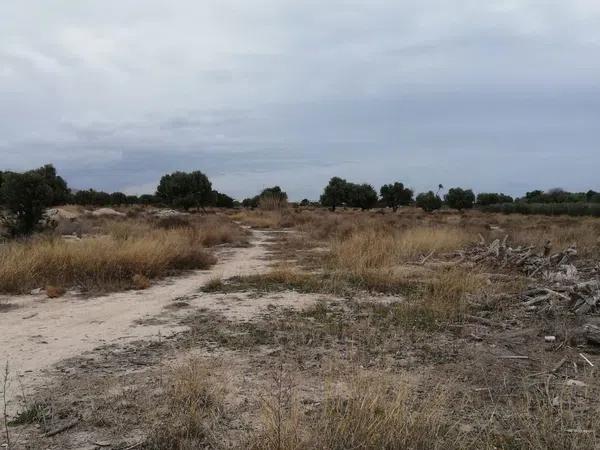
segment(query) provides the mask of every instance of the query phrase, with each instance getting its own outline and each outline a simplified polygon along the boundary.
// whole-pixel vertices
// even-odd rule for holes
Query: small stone
[[[544,341],[545,339],[545,342],[551,343],[556,341],[556,336],[545,336]]]

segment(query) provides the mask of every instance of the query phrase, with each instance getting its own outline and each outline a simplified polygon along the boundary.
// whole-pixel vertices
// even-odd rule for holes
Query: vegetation
[[[403,183],[396,182],[393,184],[387,184],[381,187],[380,194],[385,206],[392,208],[394,212],[401,206],[406,206],[411,204],[413,200],[413,190],[404,187]]]
[[[511,214],[515,213],[529,215],[547,215],[552,216],[565,215],[578,217],[579,216],[587,216],[600,217],[600,203],[529,203],[522,201],[512,203],[494,204],[485,206],[480,209],[485,212],[494,212],[507,214]]]
[[[287,207],[287,201],[288,197],[286,192],[285,192],[278,186],[274,186],[272,187],[266,188],[259,194],[251,198],[247,198],[242,201],[242,206],[248,208],[255,208],[259,207],[266,210],[272,210],[281,209]]]
[[[472,190],[469,189],[465,190],[461,188],[451,188],[445,196],[445,201],[449,207],[457,209],[460,211],[464,209],[472,209],[475,201],[475,196]]]
[[[330,209],[335,212],[336,207],[343,205],[348,200],[348,182],[344,179],[337,177],[333,177],[325,188],[320,200],[321,205],[332,208]]]
[[[212,185],[206,175],[199,171],[188,173],[179,171],[162,177],[157,188],[156,195],[166,204],[187,210],[193,207],[198,208],[203,208],[211,204],[213,197]]]
[[[486,206],[495,204],[510,203],[514,201],[512,197],[508,195],[501,193],[479,193],[477,196],[477,200],[476,202],[478,206]]]
[[[0,247],[0,293],[26,293],[33,289],[48,286],[66,288],[77,287],[84,290],[107,291],[140,286],[144,277],[151,279],[163,277],[179,270],[209,268],[216,260],[205,248],[223,243],[245,243],[245,235],[241,229],[226,219],[210,218],[178,227],[166,227],[137,220],[111,220],[101,222],[96,235],[76,241],[67,241],[52,235],[39,237],[25,241],[9,242]]]
[[[441,198],[432,191],[428,191],[427,193],[422,193],[416,196],[416,206],[423,209],[424,211],[429,212],[440,209],[442,206],[442,202]]]
[[[3,221],[12,235],[30,234],[38,227],[46,208],[53,203],[53,190],[47,183],[43,176],[34,171],[23,173],[9,173],[4,175],[2,185],[0,189],[3,202],[10,214],[4,216]]]

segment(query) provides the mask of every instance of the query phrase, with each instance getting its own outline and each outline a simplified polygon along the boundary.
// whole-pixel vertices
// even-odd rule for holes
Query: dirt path
[[[228,249],[219,252],[219,262],[210,270],[198,271],[186,276],[169,279],[143,291],[130,291],[90,298],[82,298],[71,295],[58,299],[48,299],[43,295],[14,296],[4,299],[17,307],[0,314],[0,365],[8,362],[11,376],[7,391],[10,406],[23,387],[26,391],[31,387],[43,382],[46,369],[66,358],[73,357],[102,345],[125,342],[160,335],[164,336],[183,331],[182,327],[175,322],[158,321],[154,323],[150,319],[161,314],[166,306],[180,298],[194,296],[207,281],[216,276],[227,278],[237,275],[244,275],[266,271],[268,266],[266,245],[270,232],[253,231],[252,246],[245,248]],[[203,298],[203,301],[210,302],[211,298]],[[144,322],[144,327],[135,325]]]

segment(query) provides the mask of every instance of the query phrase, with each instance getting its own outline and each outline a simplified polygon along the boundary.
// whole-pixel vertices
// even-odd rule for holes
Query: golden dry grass
[[[150,278],[161,277],[178,270],[207,268],[215,262],[215,258],[203,249],[201,234],[190,230],[170,231],[154,230],[139,236],[107,235],[70,242],[57,238],[41,238],[23,242],[16,242],[5,244],[0,247],[0,292],[11,293],[23,293],[40,286],[49,284],[68,287],[75,286],[87,290],[110,290],[131,286],[133,276],[138,274]]]
[[[457,228],[443,227],[420,227],[418,228],[411,228],[401,231],[365,229],[353,232],[349,237],[334,240],[332,244],[332,263],[336,266],[356,272],[371,269],[377,269],[398,264],[403,262],[414,261],[419,257],[428,255],[432,252],[443,253],[459,249],[473,239],[466,231]]]
[[[83,218],[79,221],[90,234],[80,240],[66,240],[55,234],[39,235],[27,240],[7,242],[0,245],[0,293],[24,293],[47,284],[64,287],[77,287],[84,290],[105,291],[133,287],[140,290],[149,287],[151,279],[167,276],[179,270],[206,269],[216,262],[215,257],[207,252],[206,248],[221,244],[245,244],[247,240],[246,232],[226,218],[214,215],[210,216],[200,215],[192,217],[161,219],[139,217],[135,219],[127,218]]]

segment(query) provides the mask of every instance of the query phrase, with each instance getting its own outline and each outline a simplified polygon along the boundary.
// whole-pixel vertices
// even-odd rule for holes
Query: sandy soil
[[[260,303],[249,308],[247,304],[236,312],[236,306],[245,303],[238,298],[224,299],[222,295],[202,293],[198,290],[209,280],[217,276],[224,278],[261,272],[268,269],[266,243],[270,236],[269,232],[253,231],[252,245],[246,248],[224,249],[218,252],[219,261],[211,270],[194,272],[188,275],[165,280],[144,291],[130,291],[90,298],[68,295],[59,299],[49,299],[44,295],[34,295],[5,297],[1,299],[15,307],[0,313],[0,364],[8,362],[11,375],[11,381],[7,390],[10,409],[14,408],[17,395],[43,383],[46,371],[58,362],[81,354],[103,345],[128,342],[151,337],[171,335],[185,330],[175,319],[177,314],[164,315],[165,307],[182,300],[193,301],[195,307],[213,307],[242,319],[258,309],[269,305]],[[160,315],[162,320],[151,320]],[[163,320],[166,316],[174,320]]]

